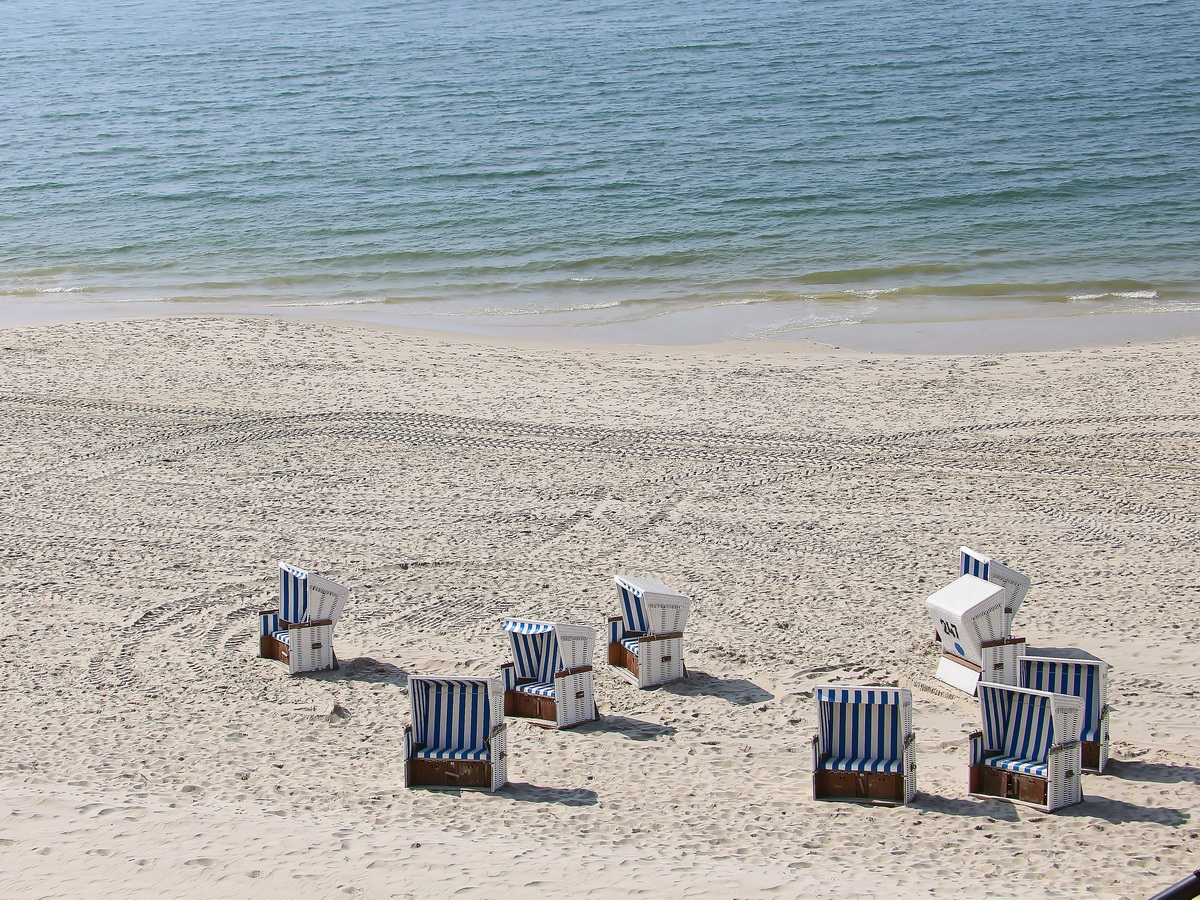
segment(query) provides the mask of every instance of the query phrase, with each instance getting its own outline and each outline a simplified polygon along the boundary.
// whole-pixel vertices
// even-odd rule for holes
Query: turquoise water
[[[310,0],[132,0],[128,2],[0,1],[0,317],[7,321],[72,312],[240,310],[315,313],[457,329],[667,338],[772,337],[812,324],[1200,309],[1200,2],[901,2],[705,0],[317,3]]]

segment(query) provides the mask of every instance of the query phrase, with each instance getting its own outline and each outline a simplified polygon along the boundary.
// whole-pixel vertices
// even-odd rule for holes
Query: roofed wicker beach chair
[[[812,741],[814,798],[822,800],[847,800],[892,805],[910,802],[916,793],[915,737],[912,725],[912,698],[910,690],[872,686],[817,686],[814,691],[818,710],[819,731]]]
[[[1015,685],[1019,679],[1017,660],[1025,652],[1025,639],[1009,637],[1009,617],[1006,611],[1007,591],[1001,586],[966,573],[927,599],[926,608],[935,625],[943,651],[935,674],[938,679],[969,694],[974,694],[977,684],[982,681]]]
[[[598,718],[594,695],[592,666],[597,630],[589,626],[573,625],[538,620],[509,618],[501,626],[509,635],[515,662],[501,667],[504,684],[504,714],[511,716],[522,717],[554,723],[557,728],[566,728]]]
[[[983,682],[977,688],[983,729],[970,736],[969,788],[971,796],[978,798],[998,798],[1051,811],[1081,801],[1081,729],[1083,701],[1075,696]]]
[[[959,574],[969,574],[1003,587],[1005,591],[1004,606],[1010,632],[1015,616],[1031,586],[1031,579],[987,556],[964,546],[959,548]]]
[[[411,723],[405,730],[405,787],[464,788],[495,791],[507,783],[507,734],[503,709],[503,685],[499,678],[439,676],[411,676],[409,680]]]
[[[691,601],[687,596],[655,579],[615,576],[621,615],[609,619],[608,662],[621,674],[643,689],[668,683],[686,676],[682,640]]]
[[[1084,772],[1101,774],[1109,761],[1109,710],[1107,700],[1107,678],[1110,665],[1079,649],[1039,649],[1029,648],[1020,662],[1020,686],[1036,690],[1046,691],[1078,697],[1083,702],[1081,738],[1081,767]]]
[[[349,592],[346,587],[314,573],[280,562],[279,567],[279,609],[260,612],[260,657],[278,660],[288,665],[290,674],[337,669],[338,664],[332,643],[333,628],[341,616]]]

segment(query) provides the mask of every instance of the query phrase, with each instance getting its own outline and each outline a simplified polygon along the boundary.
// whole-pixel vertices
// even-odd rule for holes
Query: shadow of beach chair
[[[912,725],[912,696],[909,690],[872,686],[822,686],[813,689],[818,709],[819,732],[812,741],[814,798],[820,800],[844,800],[891,805],[909,803],[916,793],[915,736]]]
[[[1007,620],[1007,633],[1011,631],[1013,620],[1031,586],[1031,579],[987,556],[963,545],[959,550],[959,575],[971,575],[1000,586],[1005,589],[1004,610]]]
[[[1084,772],[1101,774],[1109,761],[1109,709],[1107,701],[1107,677],[1110,665],[1084,651],[1071,648],[1053,649],[1040,649],[1028,648],[1025,656],[1020,661],[1020,686],[1036,690],[1047,691],[1077,697],[1083,702],[1081,738],[1081,767]]]
[[[622,615],[609,619],[608,661],[616,671],[643,689],[669,683],[687,675],[683,659],[683,634],[691,602],[688,597],[656,579],[614,576]]]
[[[338,664],[332,643],[333,629],[341,615],[348,596],[348,588],[321,576],[281,562],[279,566],[279,609],[260,612],[260,657],[277,660],[288,665],[290,674],[337,669]]]
[[[508,618],[501,627],[509,633],[514,662],[500,667],[504,683],[504,711],[506,715],[550,722],[558,728],[566,728],[598,718],[594,696],[592,663],[595,649],[596,628],[527,619]]]
[[[496,791],[507,782],[507,733],[503,710],[503,686],[499,678],[440,676],[409,676],[411,723],[405,730],[405,786]]]
[[[1082,801],[1080,739],[1083,703],[1079,698],[1051,692],[982,682],[977,687],[983,729],[970,736],[969,792],[972,797],[1001,799],[1050,811]]]
[[[938,679],[969,694],[974,694],[979,681],[1016,685],[1019,678],[1017,660],[1025,653],[1025,639],[1009,637],[1010,618],[1006,611],[1008,593],[1005,587],[965,573],[929,597],[926,602],[926,609],[935,626],[942,651],[935,674]]]

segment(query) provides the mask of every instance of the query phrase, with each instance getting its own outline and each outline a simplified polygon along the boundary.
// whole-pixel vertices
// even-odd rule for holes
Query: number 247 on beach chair
[[[814,799],[849,800],[891,805],[911,802],[916,792],[915,737],[912,726],[912,698],[910,690],[872,686],[819,686],[814,689],[818,708],[819,732],[813,739]]]
[[[411,676],[409,680],[411,723],[405,730],[406,787],[469,788],[496,791],[507,782],[507,731],[504,719],[502,681],[498,678],[435,676]]]

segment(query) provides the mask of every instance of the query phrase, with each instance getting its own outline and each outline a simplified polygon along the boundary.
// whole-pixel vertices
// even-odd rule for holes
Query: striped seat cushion
[[[555,686],[553,681],[548,682],[535,682],[516,685],[515,690],[522,693],[553,698],[555,695]]]
[[[636,656],[638,655],[638,650],[640,637],[626,637],[621,639],[621,644]]]
[[[865,772],[880,773],[898,773],[902,771],[902,764],[900,759],[882,759],[835,757],[824,761],[821,765],[822,769],[833,771]]]
[[[485,760],[489,758],[489,752],[487,748],[464,749],[451,749],[426,747],[413,751],[414,758],[448,760]]]
[[[290,645],[290,632],[287,630],[278,630],[272,635],[276,640],[282,643]]]
[[[1046,764],[1017,756],[995,754],[984,757],[983,764],[1017,773],[1038,776],[1044,778],[1048,777],[1048,768]]]

